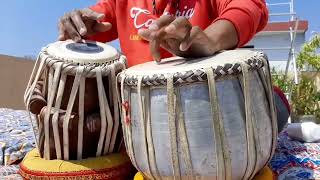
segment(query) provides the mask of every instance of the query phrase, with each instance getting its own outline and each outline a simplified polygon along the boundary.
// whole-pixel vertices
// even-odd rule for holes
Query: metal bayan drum
[[[95,42],[79,43],[75,43],[71,41],[61,41],[49,45],[41,51],[33,71],[25,93],[24,99],[28,110],[37,115],[37,122],[39,134],[38,141],[38,146],[41,156],[47,159],[59,159],[68,160],[99,156],[118,151],[121,145],[121,138],[119,104],[116,93],[116,75],[125,68],[126,59],[118,53],[116,49],[104,44]]]
[[[159,65],[150,62],[132,67],[119,74],[120,90],[123,106],[122,114],[124,137],[127,151],[134,166],[150,179],[204,179],[208,180],[219,179],[250,179],[269,162],[275,148],[277,129],[269,67],[266,56],[262,53],[245,50],[234,50],[220,53],[212,57],[190,60],[186,60],[182,58],[173,58],[167,59]]]

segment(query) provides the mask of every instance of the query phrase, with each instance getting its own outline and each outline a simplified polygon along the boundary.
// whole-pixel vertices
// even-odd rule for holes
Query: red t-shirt
[[[130,66],[153,60],[149,48],[149,44],[140,38],[137,33],[139,28],[147,28],[152,22],[163,14],[169,14],[179,16],[184,16],[188,18],[192,25],[198,26],[204,30],[207,27],[214,22],[221,19],[228,20],[233,23],[238,33],[239,42],[238,48],[246,43],[259,31],[263,29],[267,22],[268,18],[268,11],[266,7],[265,0],[180,0],[178,7],[172,5],[171,0],[156,0],[157,10],[162,11],[156,15],[153,12],[152,0],[101,0],[96,4],[90,8],[96,11],[105,14],[105,18],[103,21],[112,23],[113,27],[110,31],[93,35],[90,39],[102,42],[107,42],[119,38],[121,49],[128,59],[128,65]],[[162,50],[162,57],[168,57],[172,56],[171,54]]]

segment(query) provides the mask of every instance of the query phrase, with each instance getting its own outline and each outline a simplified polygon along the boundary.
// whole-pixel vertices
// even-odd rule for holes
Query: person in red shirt
[[[159,61],[170,56],[197,57],[210,56],[221,50],[233,49],[245,45],[256,33],[260,31],[266,26],[268,19],[268,9],[267,11],[265,0],[132,0],[128,1],[124,0],[99,0],[97,4],[91,7],[66,13],[59,21],[59,40],[72,39],[77,42],[87,39],[103,42],[119,39],[122,51],[127,58],[129,67],[138,64],[153,60]],[[279,111],[279,107],[277,112],[285,116],[281,118],[282,124],[286,122],[290,109]],[[277,105],[283,107],[288,104],[285,98],[281,98],[285,100],[280,101]],[[280,97],[284,97],[283,93],[275,91]]]
[[[131,66],[149,61],[154,59],[157,60],[175,55],[186,57],[197,57],[213,55],[215,52],[226,49],[230,49],[243,46],[258,32],[264,28],[268,20],[268,11],[266,7],[265,0],[133,0],[129,1],[121,0],[99,0],[97,4],[89,8],[81,10],[76,10],[63,16],[59,22],[60,40],[71,39],[78,41],[82,39],[88,39],[103,42],[107,42],[119,38],[122,52],[128,57],[128,65]]]

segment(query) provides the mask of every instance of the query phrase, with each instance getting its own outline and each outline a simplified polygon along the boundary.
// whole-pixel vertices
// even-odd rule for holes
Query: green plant
[[[300,77],[300,81],[298,85],[294,85],[294,87],[292,90],[292,94],[291,98],[292,102],[292,112],[294,116],[305,115],[315,115],[319,120],[320,116],[320,111],[319,107],[320,97],[320,92],[317,92],[316,84],[315,84],[313,79],[305,75],[301,75]]]
[[[320,120],[320,93],[317,89],[314,79],[306,76],[301,73],[300,77],[300,81],[298,85],[293,85],[291,101],[292,101],[292,108],[293,114],[297,116],[302,115],[315,115]],[[305,43],[297,57],[297,66],[300,72],[307,66],[311,67],[317,71],[320,71],[320,55],[318,55],[316,51],[320,48],[320,35],[317,35],[312,38],[310,42]]]
[[[301,51],[300,52],[297,57],[297,65],[299,69],[303,69],[304,67],[304,66],[308,65],[312,67],[317,71],[320,71],[320,57],[316,52],[317,49],[320,48],[320,35],[317,35],[313,37],[310,42],[304,44]]]
[[[291,103],[292,115],[296,117],[303,115],[315,115],[320,121],[320,93],[317,89],[317,86],[313,78],[309,77],[303,73],[300,73],[299,78],[299,84],[296,85],[291,78],[284,78],[284,72],[278,72],[273,68],[271,72],[272,74],[272,80],[274,85],[277,86],[285,92],[292,92],[291,97]],[[304,44],[300,52],[297,57],[297,63],[298,71],[300,72],[307,66],[311,67],[317,71],[320,71],[320,55],[318,55],[316,51],[320,48],[320,35],[315,35],[310,42]]]
[[[290,87],[291,83],[289,79],[285,79],[284,77],[284,73],[280,71],[277,71],[274,67],[271,69],[272,79],[273,85],[278,87],[284,92],[288,92]]]

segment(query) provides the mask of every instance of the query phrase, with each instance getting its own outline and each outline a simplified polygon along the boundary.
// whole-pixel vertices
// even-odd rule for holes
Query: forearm
[[[236,47],[240,47],[244,45],[252,39],[256,33],[260,31],[264,28],[267,23],[268,19],[268,10],[266,6],[265,0],[215,0],[217,3],[216,7],[218,12],[218,18],[214,22],[214,23],[221,20],[225,20],[230,22],[234,27],[237,33],[238,41]]]
[[[237,31],[233,24],[230,21],[226,20],[218,20],[206,28],[204,31],[211,41],[213,48],[217,51],[225,50],[230,49],[236,48],[239,40]]]

